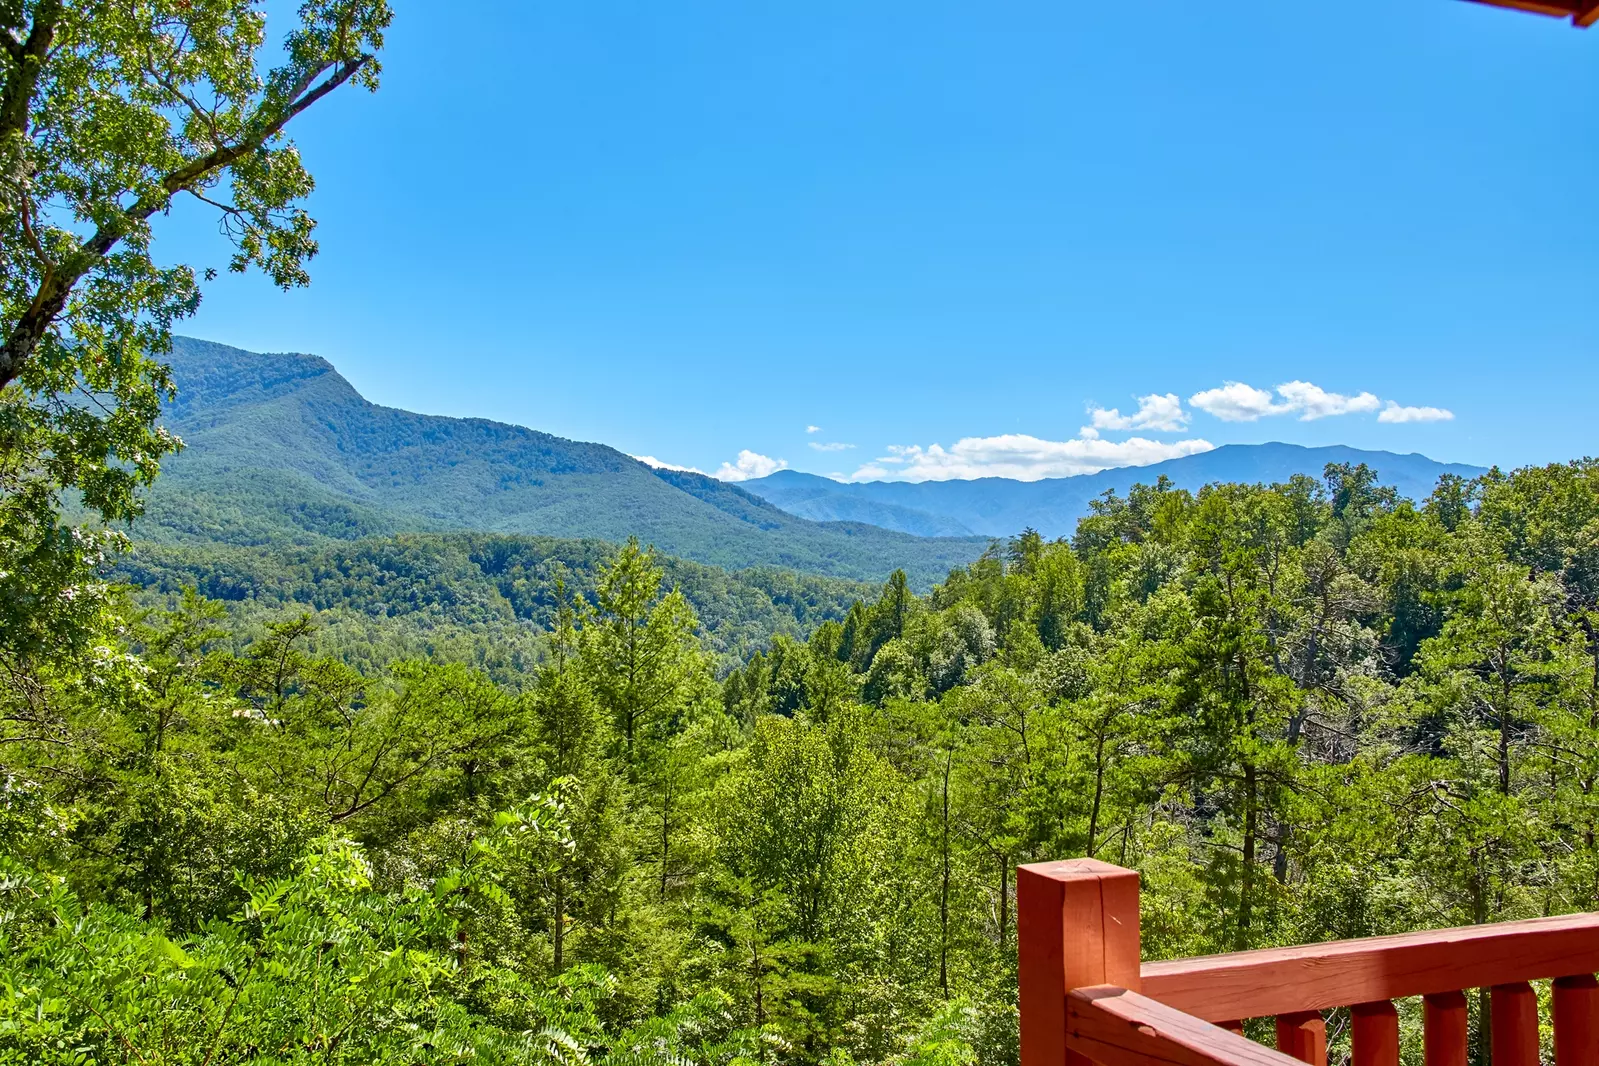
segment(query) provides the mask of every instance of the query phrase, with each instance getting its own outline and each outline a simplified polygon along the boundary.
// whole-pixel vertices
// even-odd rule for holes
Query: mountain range
[[[1226,445],[1210,451],[1140,467],[1118,468],[1074,477],[1023,481],[1001,478],[944,481],[843,483],[790,469],[741,483],[743,488],[790,513],[813,520],[860,522],[924,536],[1011,536],[1029,525],[1048,538],[1070,535],[1094,499],[1110,491],[1123,495],[1131,486],[1167,477],[1175,487],[1193,491],[1213,482],[1277,483],[1299,474],[1320,479],[1327,464],[1364,463],[1378,472],[1380,481],[1412,500],[1424,500],[1444,473],[1470,478],[1486,472],[1483,468],[1437,462],[1422,455],[1363,450],[1343,446],[1309,447],[1280,443]]]
[[[867,524],[799,518],[736,486],[696,473],[654,469],[615,449],[483,419],[430,416],[367,402],[325,359],[305,354],[259,354],[207,341],[179,337],[170,358],[177,392],[163,419],[187,446],[166,463],[133,534],[155,543],[308,544],[398,533],[468,531],[624,541],[633,535],[673,556],[729,569],[769,566],[876,582],[901,566],[921,589],[979,555],[989,537],[928,538]]]
[[[178,393],[164,420],[187,444],[166,463],[134,534],[155,544],[310,545],[406,533],[476,532],[622,541],[633,535],[675,557],[732,570],[775,567],[876,582],[900,567],[923,589],[980,554],[992,540],[1032,527],[1051,537],[1069,535],[1094,498],[1163,476],[1190,490],[1213,481],[1275,482],[1300,473],[1318,477],[1329,462],[1365,462],[1408,497],[1422,498],[1443,472],[1472,477],[1482,470],[1414,455],[1280,444],[1234,445],[1149,466],[1029,482],[999,478],[921,483],[842,483],[789,470],[735,486],[694,472],[656,469],[603,444],[579,442],[491,420],[419,414],[369,403],[326,361],[311,354],[256,354],[218,343],[179,337],[170,358]]]

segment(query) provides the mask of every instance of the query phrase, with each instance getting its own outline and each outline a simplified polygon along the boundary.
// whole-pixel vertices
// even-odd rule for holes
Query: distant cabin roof
[[[1476,0],[1476,2],[1563,18],[1569,18],[1575,26],[1585,28],[1599,22],[1599,0]]]

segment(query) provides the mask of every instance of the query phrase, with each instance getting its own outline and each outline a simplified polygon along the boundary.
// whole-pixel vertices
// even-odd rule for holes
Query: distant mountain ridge
[[[1216,481],[1276,482],[1298,473],[1319,477],[1328,462],[1365,462],[1408,497],[1423,498],[1443,472],[1475,477],[1482,469],[1415,456],[1340,447],[1308,448],[1288,444],[1232,445],[1154,465],[1030,483],[1001,478],[917,483],[845,483],[789,470],[736,485],[691,472],[652,468],[615,449],[484,419],[422,415],[367,402],[324,358],[300,354],[262,355],[207,341],[176,337],[171,362],[179,392],[164,418],[188,446],[167,463],[134,534],[164,544],[308,545],[406,533],[478,532],[621,541],[632,535],[680,558],[733,570],[772,567],[873,582],[902,567],[924,589],[981,553],[991,539],[1032,527],[1051,537],[1070,535],[1094,497],[1164,476],[1188,490]]]
[[[733,485],[698,474],[653,469],[615,449],[483,419],[423,415],[369,403],[324,359],[304,354],[258,354],[207,341],[176,337],[171,362],[178,393],[163,420],[187,442],[185,450],[166,464],[134,536],[159,543],[305,544],[408,532],[466,531],[623,540],[632,535],[684,559],[730,569],[771,566],[875,582],[902,566],[922,588],[976,557],[988,543],[984,537],[929,538],[855,522],[801,519]]]
[[[1089,502],[1109,490],[1124,494],[1131,486],[1167,477],[1179,488],[1194,490],[1213,482],[1276,483],[1299,473],[1319,478],[1328,463],[1365,463],[1377,471],[1381,482],[1418,501],[1431,493],[1439,476],[1450,473],[1469,478],[1486,472],[1484,468],[1437,462],[1423,455],[1364,450],[1342,446],[1308,447],[1275,442],[1257,445],[1226,445],[1210,451],[1140,467],[1119,468],[1086,475],[1027,482],[1002,478],[939,481],[842,483],[814,475],[787,470],[741,483],[746,490],[795,515],[818,521],[845,519],[921,535],[981,534],[993,537],[1010,536],[1030,525],[1049,538],[1071,535],[1078,520],[1089,512]]]

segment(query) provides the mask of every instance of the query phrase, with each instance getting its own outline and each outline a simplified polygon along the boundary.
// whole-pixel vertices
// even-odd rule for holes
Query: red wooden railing
[[[1468,1050],[1466,989],[1489,989],[1488,1032],[1493,1066],[1539,1066],[1540,1050],[1538,998],[1529,981],[1550,980],[1555,1066],[1599,1066],[1599,914],[1585,914],[1149,963],[1141,961],[1138,874],[1091,859],[1022,866],[1017,879],[1022,1066],[1142,1066],[1154,1062],[1192,1066],[1326,1066],[1325,1010],[1350,1008],[1352,1066],[1399,1066],[1400,1034],[1396,999],[1423,997],[1424,1066],[1466,1066]],[[1275,1018],[1276,1051],[1243,1037],[1244,1019]]]

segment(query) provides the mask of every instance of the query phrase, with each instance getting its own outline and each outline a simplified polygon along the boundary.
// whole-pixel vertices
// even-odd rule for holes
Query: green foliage
[[[608,543],[547,538],[458,534],[397,536],[309,547],[166,546],[142,543],[117,559],[111,576],[142,589],[145,599],[166,599],[189,587],[227,604],[235,629],[255,636],[269,622],[309,610],[317,613],[319,630],[308,638],[314,646],[369,671],[381,670],[390,658],[422,656],[464,661],[513,684],[533,670],[543,653],[539,634],[553,630],[562,601],[561,590],[597,606],[597,576],[619,549]],[[729,572],[676,558],[656,555],[665,583],[679,590],[699,621],[699,636],[724,670],[738,664],[780,634],[802,639],[825,620],[843,618],[866,585],[769,568]]]
[[[1014,1064],[1016,1051],[1014,866],[1022,862],[1091,854],[1141,871],[1145,952],[1164,957],[1599,908],[1599,641],[1594,638],[1599,482],[1586,462],[1441,484],[1420,508],[1397,498],[1356,465],[1274,486],[1214,485],[1192,494],[1162,482],[1102,498],[1070,543],[1023,531],[919,597],[904,572],[850,603],[855,588],[762,572],[726,575],[642,548],[478,535],[397,537],[300,550],[145,548],[122,572],[172,591],[191,575],[229,600],[147,588],[142,611],[107,595],[90,648],[5,691],[0,890],[1,1053],[17,1061],[427,1061]],[[397,624],[529,635],[526,657],[402,653]],[[327,638],[359,617],[379,639]]]
[[[386,894],[375,890],[361,849],[332,837],[316,842],[286,878],[244,882],[246,900],[237,912],[181,940],[104,905],[87,904],[56,879],[0,858],[0,909],[8,919],[0,936],[0,1062],[54,1064],[124,1061],[167,1064],[459,1062],[645,1064],[734,1062],[754,1038],[729,1029],[721,1000],[707,994],[639,1026],[608,1034],[599,1014],[614,985],[600,970],[578,966],[543,991],[503,974],[503,1025],[465,1009],[458,998],[464,970],[455,938],[469,897],[504,895],[495,870],[505,854],[560,841],[560,811],[546,800],[496,819],[494,833],[476,846],[471,863],[425,885]]]

